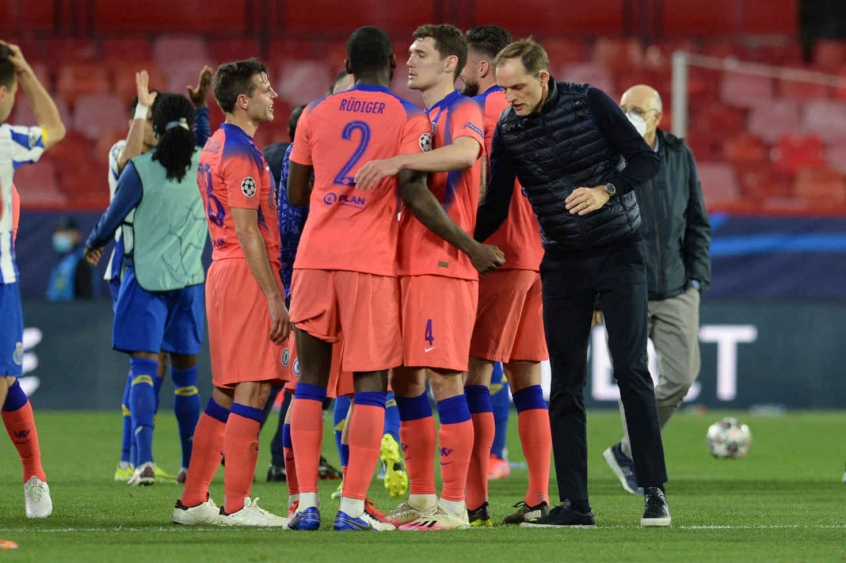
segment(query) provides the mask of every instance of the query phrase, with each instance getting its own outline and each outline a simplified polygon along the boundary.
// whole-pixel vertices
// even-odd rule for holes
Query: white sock
[[[422,495],[416,494],[410,494],[409,497],[408,504],[413,508],[420,511],[424,511],[435,506],[437,502],[437,496],[434,494],[426,494]]]
[[[118,463],[121,470],[125,470],[131,467],[131,463],[122,461]]]
[[[350,498],[343,496],[341,498],[339,510],[351,517],[356,518],[361,517],[364,512],[364,501]]]
[[[299,498],[300,503],[298,509],[300,512],[312,507],[319,508],[319,502],[318,495],[315,491],[310,493],[300,493]]]
[[[441,498],[440,502],[441,506],[452,514],[460,516],[466,511],[466,507],[465,502],[461,501],[452,501]]]
[[[288,506],[289,508],[295,504],[300,498],[300,494],[296,494],[294,495],[289,495]]]

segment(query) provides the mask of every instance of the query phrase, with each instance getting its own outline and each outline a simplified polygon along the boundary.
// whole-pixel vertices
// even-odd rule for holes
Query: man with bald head
[[[635,188],[643,220],[641,230],[644,241],[648,296],[648,335],[653,341],[659,360],[659,375],[655,392],[660,428],[664,427],[675,412],[699,374],[700,358],[698,338],[700,294],[708,288],[710,280],[710,225],[692,152],[679,138],[658,128],[662,117],[662,103],[659,93],[650,86],[637,85],[625,92],[620,103],[621,109],[649,145],[659,156],[661,163],[659,174],[651,180]],[[618,477],[626,491],[642,495],[632,460],[631,446],[627,432],[622,440],[604,452],[605,460]],[[625,412],[621,402],[620,407],[625,428]]]

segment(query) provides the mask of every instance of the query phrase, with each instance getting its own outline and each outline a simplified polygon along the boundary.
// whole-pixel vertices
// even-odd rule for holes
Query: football
[[[734,418],[726,417],[712,424],[707,431],[706,440],[708,451],[717,458],[744,458],[748,453],[752,439],[751,433],[748,427]]]

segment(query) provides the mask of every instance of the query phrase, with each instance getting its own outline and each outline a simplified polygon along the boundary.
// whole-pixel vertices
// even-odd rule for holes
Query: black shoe
[[[664,492],[659,487],[645,487],[645,508],[641,522],[641,525],[647,527],[662,527],[671,525],[671,518],[667,499]]]
[[[545,516],[540,518],[533,522],[524,522],[519,525],[528,528],[539,527],[595,527],[595,517],[594,513],[591,509],[586,513],[578,512],[571,507],[569,500],[565,500],[561,505],[555,507]]]
[[[523,500],[513,506],[519,510],[503,519],[503,524],[521,524],[525,522],[534,523],[542,518],[547,516],[550,512],[549,506],[545,501],[535,506],[528,506]]]
[[[319,479],[332,480],[342,479],[343,476],[342,473],[330,465],[329,464],[325,457],[321,456],[320,458],[319,471]]]
[[[468,519],[472,527],[490,527],[493,525],[489,502],[484,502],[479,508],[472,510],[468,509]]]
[[[267,474],[267,482],[286,482],[287,478],[286,470],[284,465],[280,466],[270,464]]]

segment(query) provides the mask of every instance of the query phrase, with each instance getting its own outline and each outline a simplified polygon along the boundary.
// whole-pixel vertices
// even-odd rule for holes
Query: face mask
[[[56,252],[60,254],[66,254],[72,250],[74,245],[73,240],[69,235],[61,233],[57,233],[53,235],[52,240],[53,247]]]
[[[646,120],[642,117],[631,112],[630,112],[625,115],[641,136],[645,136],[647,129],[647,124]]]

